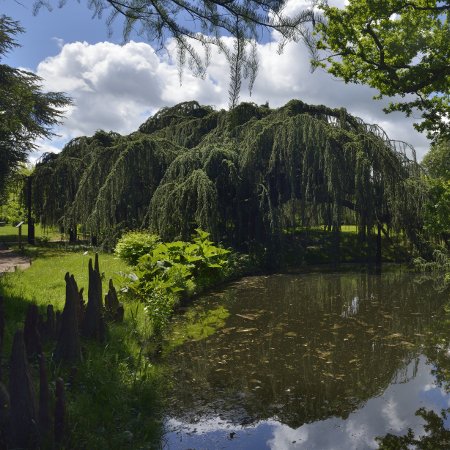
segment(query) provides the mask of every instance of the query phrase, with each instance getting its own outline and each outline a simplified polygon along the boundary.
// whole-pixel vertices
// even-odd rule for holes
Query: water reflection
[[[400,433],[411,427],[420,429],[424,420],[414,415],[415,409],[428,403],[429,392],[444,391],[436,386],[432,369],[420,355],[427,336],[433,336],[432,325],[435,314],[439,313],[443,300],[427,286],[416,286],[410,274],[392,273],[381,277],[367,274],[315,274],[295,276],[285,275],[249,278],[230,287],[218,295],[207,297],[190,314],[191,321],[221,307],[228,311],[216,332],[194,342],[190,341],[178,346],[169,357],[174,373],[173,392],[168,414],[168,427],[177,430],[167,435],[170,448],[318,448],[376,448],[375,437],[391,432]],[[437,398],[447,398],[443,393],[431,401],[434,408]],[[424,386],[434,386],[426,392]]]

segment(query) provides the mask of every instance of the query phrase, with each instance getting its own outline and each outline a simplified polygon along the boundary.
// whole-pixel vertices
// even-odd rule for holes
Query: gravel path
[[[11,250],[7,249],[7,250],[0,249],[0,274],[6,272],[14,272],[17,268],[22,270],[26,269],[31,266],[31,259],[27,257],[19,255]]]

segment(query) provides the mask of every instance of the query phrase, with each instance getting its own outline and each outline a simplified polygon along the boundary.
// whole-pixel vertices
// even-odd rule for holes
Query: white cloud
[[[57,143],[51,142],[43,139],[39,139],[36,143],[36,150],[32,152],[29,156],[29,161],[33,166],[39,158],[45,153],[59,153],[61,145],[57,145]],[[64,143],[61,144],[64,145]]]
[[[272,450],[289,450],[294,448],[307,448],[309,445],[304,446],[308,440],[309,436],[309,432],[308,427],[301,427],[297,429],[293,429],[286,425],[280,424],[273,421],[273,434],[266,444],[268,449],[269,448]]]
[[[56,42],[57,47],[61,49],[64,45],[64,39],[57,37],[53,37],[52,40]]]
[[[58,132],[67,139],[83,134],[91,134],[98,129],[113,130],[124,134],[133,131],[149,116],[164,106],[195,99],[203,104],[210,104],[220,108],[227,106],[229,70],[225,56],[213,48],[211,62],[205,79],[196,78],[187,67],[180,86],[177,67],[167,55],[156,53],[149,44],[132,42],[122,46],[106,42],[94,44],[76,42],[65,44],[57,55],[46,59],[39,64],[37,72],[45,81],[45,89],[65,92],[73,98],[74,104],[67,112],[65,123]],[[426,138],[415,131],[412,126],[413,120],[397,113],[386,116],[382,111],[385,101],[373,101],[376,90],[360,85],[347,85],[323,71],[310,72],[308,50],[301,44],[289,43],[282,54],[278,55],[278,45],[276,41],[257,45],[260,62],[258,75],[251,98],[244,84],[241,96],[241,101],[253,101],[260,104],[268,101],[271,107],[279,107],[294,98],[313,104],[324,104],[331,107],[345,107],[351,113],[371,123],[379,123],[391,138],[408,141],[417,148],[419,156],[423,155],[429,146]],[[299,0],[298,4],[304,7],[305,1]],[[173,42],[167,46],[173,49]]]
[[[386,418],[387,422],[392,430],[396,432],[400,432],[404,429],[407,424],[406,421],[400,418],[399,410],[399,406],[397,402],[390,396],[382,409],[382,413]]]

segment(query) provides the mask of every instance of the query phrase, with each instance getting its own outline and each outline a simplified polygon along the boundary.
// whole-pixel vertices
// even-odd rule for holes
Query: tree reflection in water
[[[190,423],[201,421],[216,415],[234,425],[248,425],[271,419],[295,429],[305,424],[333,417],[346,418],[372,398],[381,395],[391,383],[404,383],[415,377],[422,346],[434,337],[436,317],[440,315],[445,298],[436,294],[428,285],[417,285],[410,274],[395,272],[378,276],[364,273],[289,275],[248,278],[215,295],[207,297],[189,312],[190,324],[180,323],[175,327],[176,347],[169,356],[174,378],[172,398],[168,415]],[[214,321],[208,320],[208,311],[216,311],[219,307],[227,309],[226,320],[221,320],[217,330],[211,330]],[[202,329],[205,323],[208,329],[184,343],[186,329]]]
[[[410,428],[405,435],[398,436],[389,433],[382,437],[377,438],[379,445],[379,449],[386,450],[407,450],[412,448],[420,450],[446,450],[450,449],[450,427],[449,418],[450,408],[441,410],[439,414],[435,411],[424,408],[420,408],[416,411],[416,415],[422,417],[425,423],[424,428],[425,434],[417,436]],[[436,386],[440,388],[446,393],[450,394],[450,319],[448,305],[445,309],[446,314],[441,317],[438,321],[434,321],[431,325],[432,333],[428,334],[423,352],[428,358],[428,364],[433,365],[432,373],[434,376]]]

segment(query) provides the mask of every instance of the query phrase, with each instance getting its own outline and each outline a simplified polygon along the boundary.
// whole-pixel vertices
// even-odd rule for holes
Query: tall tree
[[[441,178],[447,181],[450,181],[450,139],[441,139],[433,145],[425,156],[422,162],[428,173],[432,178]]]
[[[241,77],[249,78],[250,92],[258,67],[256,58],[255,45],[264,32],[275,30],[281,35],[280,51],[287,41],[304,39],[308,40],[310,36],[309,28],[305,25],[313,20],[314,13],[312,9],[299,10],[296,14],[285,14],[284,6],[287,0],[86,0],[87,5],[98,18],[107,15],[106,21],[110,31],[114,22],[118,19],[123,18],[123,36],[126,41],[132,32],[136,32],[146,37],[149,42],[156,42],[162,48],[170,37],[177,42],[178,60],[181,78],[183,67],[187,64],[198,76],[204,76],[209,62],[211,46],[216,45],[224,52],[230,65],[230,105],[235,106],[239,95]],[[68,0],[34,0],[35,14],[43,7],[51,10],[55,4],[61,7],[66,4]],[[232,36],[236,43],[230,49],[224,37]]]
[[[379,90],[379,98],[384,96],[395,97],[393,102],[386,108],[385,112],[402,111],[409,117],[416,110],[420,111],[424,120],[415,126],[419,130],[428,132],[429,137],[437,138],[439,134],[450,135],[448,123],[450,119],[450,23],[449,18],[450,0],[350,0],[344,9],[329,6],[327,0],[318,0],[326,19],[318,25],[319,35],[318,48],[326,52],[316,59],[314,64],[325,66],[329,72],[347,82],[367,84]]]
[[[1,117],[0,126],[0,202],[3,197],[4,188],[8,178],[27,158],[29,154],[36,146],[36,139],[49,137],[53,134],[51,128],[61,120],[63,107],[69,103],[69,99],[61,93],[51,92],[46,93],[42,92],[40,83],[42,79],[33,73],[19,69],[13,68],[4,64],[0,64],[0,113]],[[0,16],[0,60],[9,51],[18,45],[14,38],[16,34],[24,32],[19,23],[6,16]]]
[[[324,224],[334,231],[333,238],[338,236],[341,222],[349,216],[358,224],[361,238],[368,238],[375,227],[385,225],[398,231],[403,229],[415,242],[422,225],[420,212],[422,200],[419,172],[413,151],[403,143],[391,141],[380,127],[370,125],[340,109],[309,105],[294,100],[278,109],[243,102],[229,111],[217,111],[194,102],[187,102],[161,110],[139,127],[139,131],[126,136],[110,135],[98,132],[93,137],[73,139],[59,155],[44,159],[36,166],[34,180],[34,210],[41,223],[47,225],[66,224],[70,226],[81,224],[106,245],[111,245],[122,230],[148,226],[166,240],[180,238],[187,239],[196,227],[206,230],[216,239],[222,239],[231,244],[244,247],[249,243],[262,243],[267,248],[278,249],[277,244],[287,232]],[[332,245],[338,248],[337,238]]]
[[[427,173],[426,184],[428,188],[428,199],[425,211],[425,222],[424,227],[430,234],[432,238],[445,242],[448,251],[450,251],[450,140],[440,139],[430,149],[423,159],[422,164]]]

